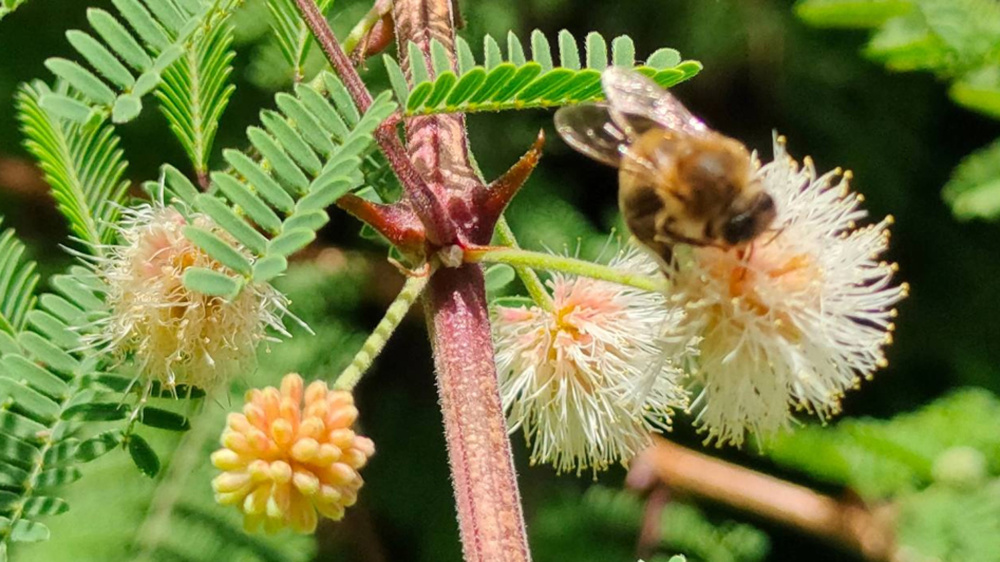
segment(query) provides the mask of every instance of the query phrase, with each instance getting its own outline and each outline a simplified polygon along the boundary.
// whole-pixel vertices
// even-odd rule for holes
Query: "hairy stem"
[[[498,387],[483,275],[480,266],[468,264],[455,268],[441,268],[432,277],[425,302],[435,365],[465,562],[522,562],[531,560],[509,440]],[[497,217],[487,218],[487,189],[470,163],[463,116],[452,115],[414,118],[407,121],[408,151],[434,192],[446,206],[464,241],[479,244],[489,243]],[[393,15],[403,68],[409,73],[408,45],[411,41],[429,55],[431,38],[436,39],[449,50],[454,67],[454,14],[451,0],[395,0]]]
[[[426,303],[437,374],[439,395],[445,422],[446,436],[465,562],[509,562],[530,560],[521,508],[507,431],[498,390],[482,271],[475,265],[465,265],[460,268],[439,270],[432,278]]]
[[[409,277],[398,295],[388,308],[383,318],[366,340],[363,345],[350,364],[339,376],[334,384],[334,388],[348,391],[352,390],[371,366],[375,358],[381,353],[391,335],[399,325],[413,304],[421,294],[429,279],[429,273],[426,275]]]
[[[668,288],[665,279],[632,273],[611,267],[580,259],[508,247],[491,247],[480,246],[465,249],[465,261],[472,263],[503,263],[516,267],[553,271],[612,282],[654,292],[662,292]]]
[[[514,270],[522,282],[534,302],[543,309],[549,311],[553,310],[553,302],[543,283],[533,269],[520,265],[513,265]],[[515,249],[520,249],[515,236],[505,217],[501,216],[498,221],[495,233],[496,238],[505,246]]]

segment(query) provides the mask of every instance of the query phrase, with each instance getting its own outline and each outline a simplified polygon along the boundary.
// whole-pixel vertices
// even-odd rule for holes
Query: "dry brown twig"
[[[626,484],[633,489],[645,490],[665,485],[673,494],[693,496],[748,512],[810,535],[818,537],[833,545],[856,553],[871,562],[899,562],[893,528],[891,507],[872,509],[858,500],[834,498],[804,487],[734,464],[696,452],[656,436],[653,444],[633,461]]]

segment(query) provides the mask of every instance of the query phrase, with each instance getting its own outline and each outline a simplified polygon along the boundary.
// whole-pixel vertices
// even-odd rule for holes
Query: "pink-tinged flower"
[[[317,380],[304,389],[303,379],[296,373],[283,377],[280,391],[273,387],[248,392],[242,414],[231,413],[221,439],[223,448],[212,454],[212,464],[223,472],[212,481],[216,499],[222,505],[235,505],[244,515],[244,527],[251,532],[261,528],[270,533],[289,527],[299,533],[312,533],[320,517],[341,520],[346,508],[356,503],[358,492],[364,482],[358,472],[375,452],[371,439],[356,435],[351,428],[358,416],[352,395],[346,391],[329,390],[324,382]]]
[[[604,281],[555,275],[549,284],[553,291],[552,309],[495,307],[494,338],[501,395],[511,432],[521,428],[532,448],[531,462],[551,463],[561,471],[603,470],[614,462],[627,462],[649,443],[651,432],[668,429],[673,408],[684,408],[687,397],[677,383],[683,375],[679,367],[688,344],[675,330],[684,313],[668,304],[664,296]],[[656,274],[659,266],[643,252],[633,249],[622,252],[610,265],[634,273]]]
[[[168,389],[180,384],[212,389],[229,380],[235,373],[244,372],[252,366],[256,345],[265,338],[268,327],[285,334],[280,318],[285,310],[286,299],[268,284],[249,284],[232,301],[186,289],[182,280],[186,268],[199,267],[232,274],[225,267],[183,236],[183,230],[189,223],[212,232],[225,239],[229,238],[206,215],[194,214],[186,218],[175,209],[157,203],[126,210],[119,226],[120,243],[107,248],[106,257],[95,262],[94,269],[107,287],[106,299],[108,314],[98,325],[95,333],[86,337],[90,344],[109,353],[120,362],[131,361],[139,379],[147,382],[158,381]]]
[[[819,176],[809,158],[802,167],[787,154],[782,137],[774,139],[775,160],[757,168],[756,177],[774,199],[779,213],[770,231],[744,249],[695,248],[678,260],[677,268],[670,273],[673,295],[686,309],[685,325],[702,337],[696,377],[703,389],[694,404],[699,411],[697,421],[712,441],[741,445],[748,431],[763,439],[791,423],[793,409],[814,412],[823,420],[838,412],[843,393],[887,364],[882,347],[890,342],[896,303],[906,296],[909,287],[891,283],[896,266],[879,260],[888,245],[891,217],[862,228],[856,224],[868,215],[859,206],[863,198],[849,190],[850,173],[835,171]]]

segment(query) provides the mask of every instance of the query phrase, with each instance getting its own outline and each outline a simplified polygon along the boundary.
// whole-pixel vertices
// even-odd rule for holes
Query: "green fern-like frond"
[[[235,89],[229,81],[233,68],[231,63],[236,54],[231,47],[233,40],[233,30],[227,13],[220,12],[197,31],[187,47],[184,54],[164,72],[162,82],[156,93],[162,111],[192,162],[195,170],[200,176],[206,173],[220,119]]]
[[[12,229],[0,230],[0,331],[14,337],[23,329],[27,315],[35,306],[37,300],[35,290],[39,277],[35,270],[36,264],[25,259],[25,247],[16,236]],[[0,227],[4,219],[0,216]]]
[[[16,335],[16,349],[3,354],[0,358],[0,450],[0,478],[4,491],[0,493],[0,547],[5,551],[9,542],[47,540],[49,532],[37,517],[62,513],[68,509],[66,502],[54,494],[63,486],[77,480],[81,474],[76,465],[96,457],[113,446],[105,437],[92,441],[81,441],[75,434],[79,424],[68,415],[74,406],[87,400],[90,393],[85,375],[94,371],[93,361],[72,350],[80,347],[79,334],[69,328],[88,316],[89,305],[101,302],[87,283],[88,275],[79,270],[68,276],[57,276],[51,283],[57,292],[41,296],[40,307],[26,314],[26,327]]]
[[[0,20],[11,13],[28,0],[0,0]]]
[[[410,88],[398,63],[389,55],[384,58],[391,85],[407,116],[442,113],[498,111],[515,109],[544,108],[603,100],[599,74],[610,64],[631,67],[636,65],[634,44],[628,36],[617,37],[611,42],[610,61],[607,41],[599,33],[589,33],[585,40],[585,49],[582,58],[577,38],[565,30],[558,34],[558,61],[554,57],[549,40],[537,29],[531,36],[529,59],[520,39],[512,33],[508,35],[506,61],[496,40],[488,35],[485,39],[482,65],[477,63],[469,45],[460,37],[456,39],[458,73],[452,70],[448,54],[441,43],[432,40],[429,58],[414,44],[409,44],[408,53],[414,87]],[[703,68],[697,61],[683,61],[674,49],[659,49],[635,69],[650,77],[663,87],[673,86],[696,75]]]
[[[112,228],[128,186],[124,176],[127,166],[119,146],[119,140],[111,125],[85,126],[62,118],[40,103],[43,98],[55,96],[76,99],[61,93],[57,94],[41,83],[23,86],[17,96],[18,116],[28,149],[38,161],[60,210],[67,219],[72,232],[94,253],[101,254],[103,245],[111,241],[114,234]]]
[[[267,5],[272,17],[272,25],[278,45],[285,60],[292,68],[294,82],[300,82],[306,78],[306,59],[315,42],[310,31],[295,7],[294,0],[267,0]],[[320,12],[325,14],[332,4],[334,0],[317,0],[317,6]]]
[[[79,123],[95,123],[110,115],[115,123],[127,122],[138,116],[142,108],[142,98],[160,85],[162,73],[184,54],[184,46],[214,13],[230,11],[238,0],[113,0],[120,17],[101,9],[93,8],[87,11],[88,20],[97,36],[78,30],[68,31],[66,35],[71,44],[90,68],[75,61],[62,58],[49,58],[45,64],[57,76],[69,84],[76,95],[50,93],[41,99],[40,103],[55,114]]]
[[[81,335],[106,316],[101,297],[106,288],[92,272],[76,265],[67,274],[53,277],[50,282],[55,292],[40,295],[38,307],[26,313],[24,325],[0,356],[0,528],[0,551],[6,552],[9,543],[45,541],[50,533],[39,517],[64,513],[70,506],[60,495],[64,487],[82,477],[79,465],[93,460],[119,446],[126,448],[135,464],[149,476],[159,464],[156,454],[136,431],[138,425],[176,431],[188,430],[188,420],[160,404],[162,394],[158,388],[131,406],[125,400],[131,390],[139,391],[132,378],[103,372],[103,360],[84,345]],[[120,422],[119,427],[109,429],[106,422]],[[164,400],[174,402],[169,393]]]
[[[236,295],[247,282],[266,282],[283,273],[287,266],[287,257],[315,240],[317,230],[329,221],[326,208],[343,195],[362,185],[361,161],[373,142],[372,132],[397,108],[387,92],[377,98],[363,116],[358,114],[345,87],[329,72],[320,77],[328,95],[306,84],[297,85],[294,95],[283,93],[276,96],[277,111],[265,110],[261,114],[262,127],[250,127],[246,132],[258,158],[235,150],[223,151],[232,171],[212,173],[210,193],[201,193],[179,172],[170,166],[164,167],[164,185],[191,208],[206,213],[241,246],[253,254],[253,262],[228,242],[209,231],[192,226],[185,229],[188,238],[232,271],[232,276],[206,269],[188,268],[183,281],[189,288],[208,294],[230,297]]]
[[[900,415],[890,420],[845,419],[832,428],[808,427],[777,439],[768,452],[771,459],[782,465],[801,470],[819,479],[852,487],[868,499],[884,498],[925,487],[933,481],[934,462],[948,450],[960,446],[969,447],[984,454],[991,474],[1000,474],[1000,436],[985,420],[1000,419],[1000,400],[987,391],[979,389],[964,389],[955,392],[913,413]]]

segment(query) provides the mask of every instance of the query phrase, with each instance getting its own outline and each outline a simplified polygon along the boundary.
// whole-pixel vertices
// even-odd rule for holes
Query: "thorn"
[[[487,192],[484,211],[484,216],[491,224],[498,219],[514,196],[528,179],[540,160],[545,140],[544,130],[540,130],[536,140],[528,151],[506,172],[502,176],[491,183]]]
[[[422,223],[410,207],[402,202],[390,205],[380,204],[366,200],[353,194],[347,194],[336,201],[337,206],[369,225],[405,254],[419,258],[414,260],[419,262],[424,260],[426,236]]]

